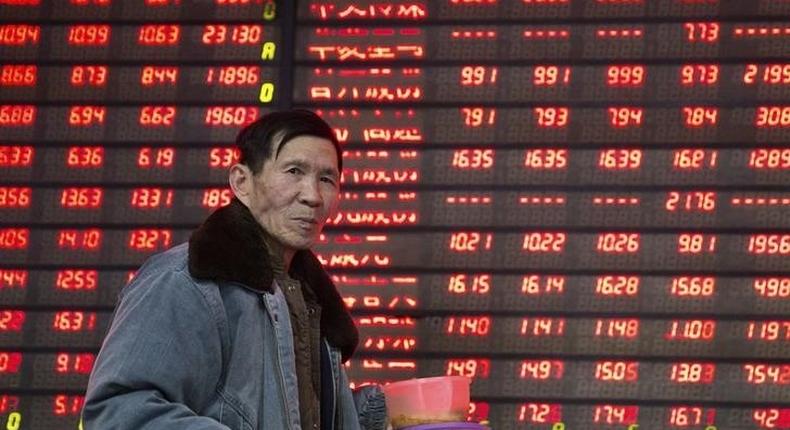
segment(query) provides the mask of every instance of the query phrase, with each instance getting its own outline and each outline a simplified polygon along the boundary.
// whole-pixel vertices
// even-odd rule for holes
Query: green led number
[[[261,85],[259,96],[259,101],[262,103],[268,103],[272,101],[275,87],[273,83],[267,82]]]
[[[6,428],[8,430],[19,430],[21,423],[22,419],[22,415],[18,412],[14,412],[9,414]]]
[[[261,60],[273,60],[275,55],[276,48],[276,44],[273,42],[267,42],[262,45],[261,54]]]
[[[274,0],[268,0],[264,6],[263,12],[262,16],[265,21],[271,21],[275,19],[276,15],[276,5]]]

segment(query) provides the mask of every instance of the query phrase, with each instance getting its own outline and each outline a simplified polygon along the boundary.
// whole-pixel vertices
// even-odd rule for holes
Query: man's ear
[[[233,193],[244,205],[249,207],[250,200],[253,187],[254,176],[248,166],[238,163],[230,167],[229,176],[229,184]]]

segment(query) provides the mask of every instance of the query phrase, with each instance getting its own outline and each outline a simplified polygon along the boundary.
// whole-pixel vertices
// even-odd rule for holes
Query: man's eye
[[[327,177],[322,177],[321,179],[322,181],[333,185],[335,184],[335,180],[333,178]]]
[[[289,169],[288,168],[287,172],[293,174],[297,174],[301,172],[299,168],[294,167]]]

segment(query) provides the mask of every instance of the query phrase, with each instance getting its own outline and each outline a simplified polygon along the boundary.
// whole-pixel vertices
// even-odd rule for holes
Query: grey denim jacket
[[[233,280],[205,279],[195,275],[204,264],[198,261],[200,230],[193,235],[190,245],[183,244],[150,258],[140,269],[131,283],[122,289],[112,322],[90,377],[83,412],[83,423],[86,430],[102,429],[167,430],[230,429],[237,430],[300,429],[294,353],[287,303],[275,280],[264,276],[263,282],[271,282],[267,288]],[[322,341],[328,353],[331,370],[331,396],[322,397],[322,414],[330,412],[332,429],[360,430],[360,421],[371,424],[365,428],[383,428],[386,417],[380,392],[367,392],[362,400],[353,397],[342,363],[356,345],[357,334],[351,322],[354,333],[325,334],[322,314]],[[221,209],[209,218],[201,229],[211,237],[214,226],[224,233],[234,229],[225,223],[246,216],[243,209],[235,207],[213,219]],[[223,268],[234,263],[222,259],[245,257],[226,255],[218,258]],[[353,339],[353,345],[343,345],[344,340]],[[366,410],[357,412],[357,405],[365,405]],[[210,253],[223,253],[222,249],[212,249]],[[240,254],[253,250],[237,249]],[[227,277],[236,278],[232,269]],[[212,240],[202,244],[216,246]],[[333,324],[329,315],[327,325]]]

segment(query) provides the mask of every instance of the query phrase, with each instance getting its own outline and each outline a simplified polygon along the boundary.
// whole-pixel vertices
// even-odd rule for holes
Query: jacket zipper
[[[275,339],[277,354],[277,368],[282,390],[282,398],[286,420],[287,429],[292,429],[291,418],[286,397],[287,386],[284,379],[284,375],[281,363],[280,344],[275,333]],[[265,306],[270,319],[274,320],[270,306],[263,296],[260,297],[264,300]],[[276,330],[279,330],[276,325],[275,321],[271,321]]]
[[[338,429],[342,428],[340,421],[338,417],[337,408],[337,396],[338,398],[337,380],[339,377],[339,369],[336,376],[335,371],[336,367],[334,361],[333,352],[329,346],[326,340],[323,340],[324,346],[327,350],[330,361],[331,370],[332,372],[332,420],[333,421],[332,428],[334,429],[336,421]]]

